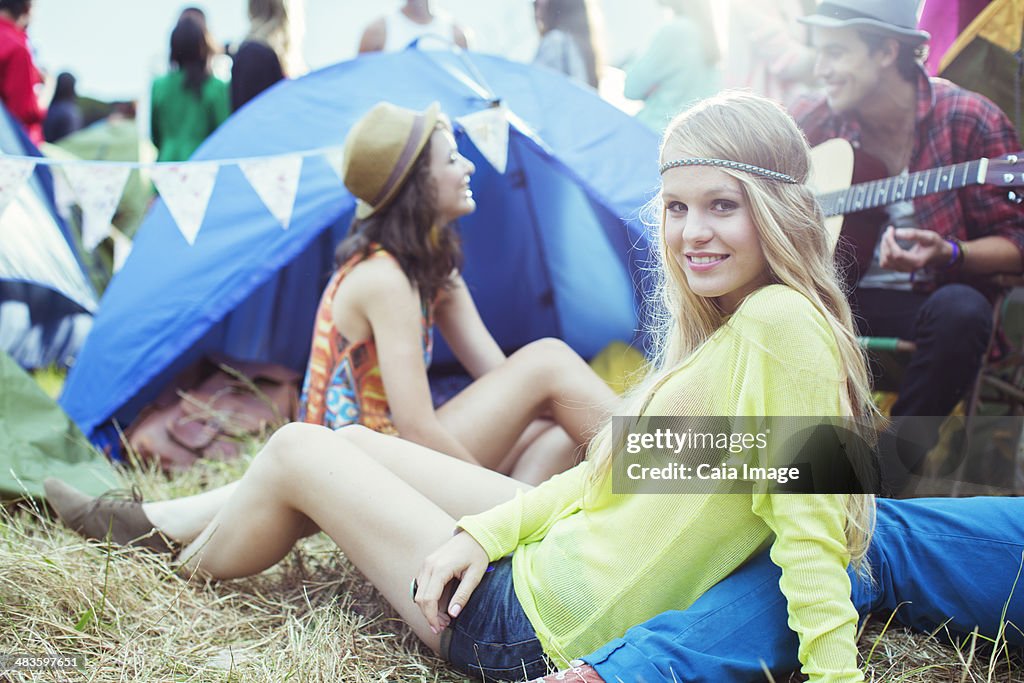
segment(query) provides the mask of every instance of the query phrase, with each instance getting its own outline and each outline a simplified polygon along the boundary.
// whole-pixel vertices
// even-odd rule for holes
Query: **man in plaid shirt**
[[[990,336],[993,287],[987,282],[996,273],[1021,273],[1024,253],[1024,211],[1008,199],[1006,189],[975,185],[961,190],[930,195],[888,207],[889,218],[879,241],[872,264],[851,299],[863,334],[911,339],[918,346],[908,366],[892,415],[946,415],[964,395],[976,376]],[[841,0],[823,3],[816,13],[800,20],[811,25],[817,56],[815,71],[824,84],[825,95],[798,101],[791,110],[813,146],[836,136],[849,140],[855,148],[882,161],[890,176],[1020,151],[1019,139],[1007,117],[987,98],[940,79],[929,79],[919,63],[927,32],[878,20],[886,14],[876,8],[892,0]]]
[[[893,413],[904,415],[947,415],[974,378],[988,341],[992,312],[985,277],[995,273],[1021,273],[1024,258],[1024,212],[995,188],[975,187],[924,197],[890,212],[891,224],[880,240],[874,266],[862,281],[853,302],[872,334],[914,339],[918,345]],[[883,161],[891,175],[1019,151],[1018,139],[1007,118],[988,99],[939,79],[928,79],[916,59],[929,35],[916,29],[916,0],[841,0],[824,2],[805,21],[814,27],[818,74],[826,85],[826,96],[799,101],[792,110],[813,145],[840,136]],[[880,500],[870,563],[875,569],[875,580],[851,573],[854,602],[860,614],[891,609],[899,622],[927,632],[939,624],[959,634],[1000,632],[1008,597],[1021,558],[998,548],[1019,543],[1020,510],[1013,498],[902,501]],[[786,601],[779,587],[780,573],[765,550],[684,610],[666,612],[643,623],[566,670],[540,680],[544,683],[763,681],[765,669],[779,674],[799,667],[797,635],[787,626]],[[964,576],[985,577],[985,582],[947,580],[950,552],[967,562]],[[828,672],[813,672],[811,681],[836,681]],[[952,541],[965,541],[962,553],[949,548]],[[1008,612],[1024,610],[1018,599]]]

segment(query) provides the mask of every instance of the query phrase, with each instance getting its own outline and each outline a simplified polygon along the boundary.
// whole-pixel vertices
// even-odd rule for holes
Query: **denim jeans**
[[[853,602],[860,615],[894,609],[896,622],[926,632],[945,624],[950,633],[967,635],[977,626],[982,636],[996,637],[1004,608],[1007,627],[1003,635],[1012,645],[1024,646],[1024,585],[1017,585],[1024,555],[1024,498],[980,497],[963,499],[879,500],[876,531],[868,554],[875,580],[873,584],[851,573]],[[761,662],[775,675],[799,668],[797,635],[788,627],[786,601],[779,588],[780,571],[763,552],[708,591],[686,610],[666,612],[636,627],[584,659],[607,681],[627,683],[674,682],[738,683],[765,680]]]
[[[488,681],[517,681],[545,676],[551,662],[545,655],[538,639],[515,594],[512,577],[511,558],[507,557],[495,562],[493,570],[486,573],[461,613],[442,634],[441,655],[461,672]]]

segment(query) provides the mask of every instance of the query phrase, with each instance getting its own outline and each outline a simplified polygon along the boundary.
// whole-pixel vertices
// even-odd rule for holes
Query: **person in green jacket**
[[[205,27],[190,14],[183,14],[172,32],[170,40],[172,71],[153,82],[151,102],[151,137],[158,150],[158,161],[183,161],[188,159],[199,146],[231,113],[228,83],[212,75],[210,68],[211,46]]]

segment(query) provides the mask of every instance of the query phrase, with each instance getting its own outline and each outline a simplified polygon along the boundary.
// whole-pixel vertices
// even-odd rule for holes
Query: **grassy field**
[[[323,534],[307,539],[281,565],[250,579],[212,583],[176,577],[165,559],[131,549],[86,544],[49,519],[46,510],[24,503],[5,507],[0,518],[0,653],[81,655],[81,670],[58,674],[5,674],[13,681],[293,681],[457,683],[464,680],[421,647],[411,633]],[[869,623],[859,642],[869,680],[877,682],[1024,682],[1024,666],[1017,656],[979,641],[952,647],[930,637],[886,626],[884,616]],[[149,500],[183,495],[233,480],[244,467],[244,462],[204,464],[169,480],[159,473],[134,471],[125,481],[125,486],[137,485]],[[797,674],[786,681],[805,680]]]

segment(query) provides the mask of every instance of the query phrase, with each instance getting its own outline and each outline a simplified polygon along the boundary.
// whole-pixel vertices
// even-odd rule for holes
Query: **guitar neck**
[[[931,194],[959,189],[969,185],[984,184],[988,168],[988,159],[982,159],[950,165],[854,185],[846,189],[819,195],[818,199],[826,217],[858,212]]]

